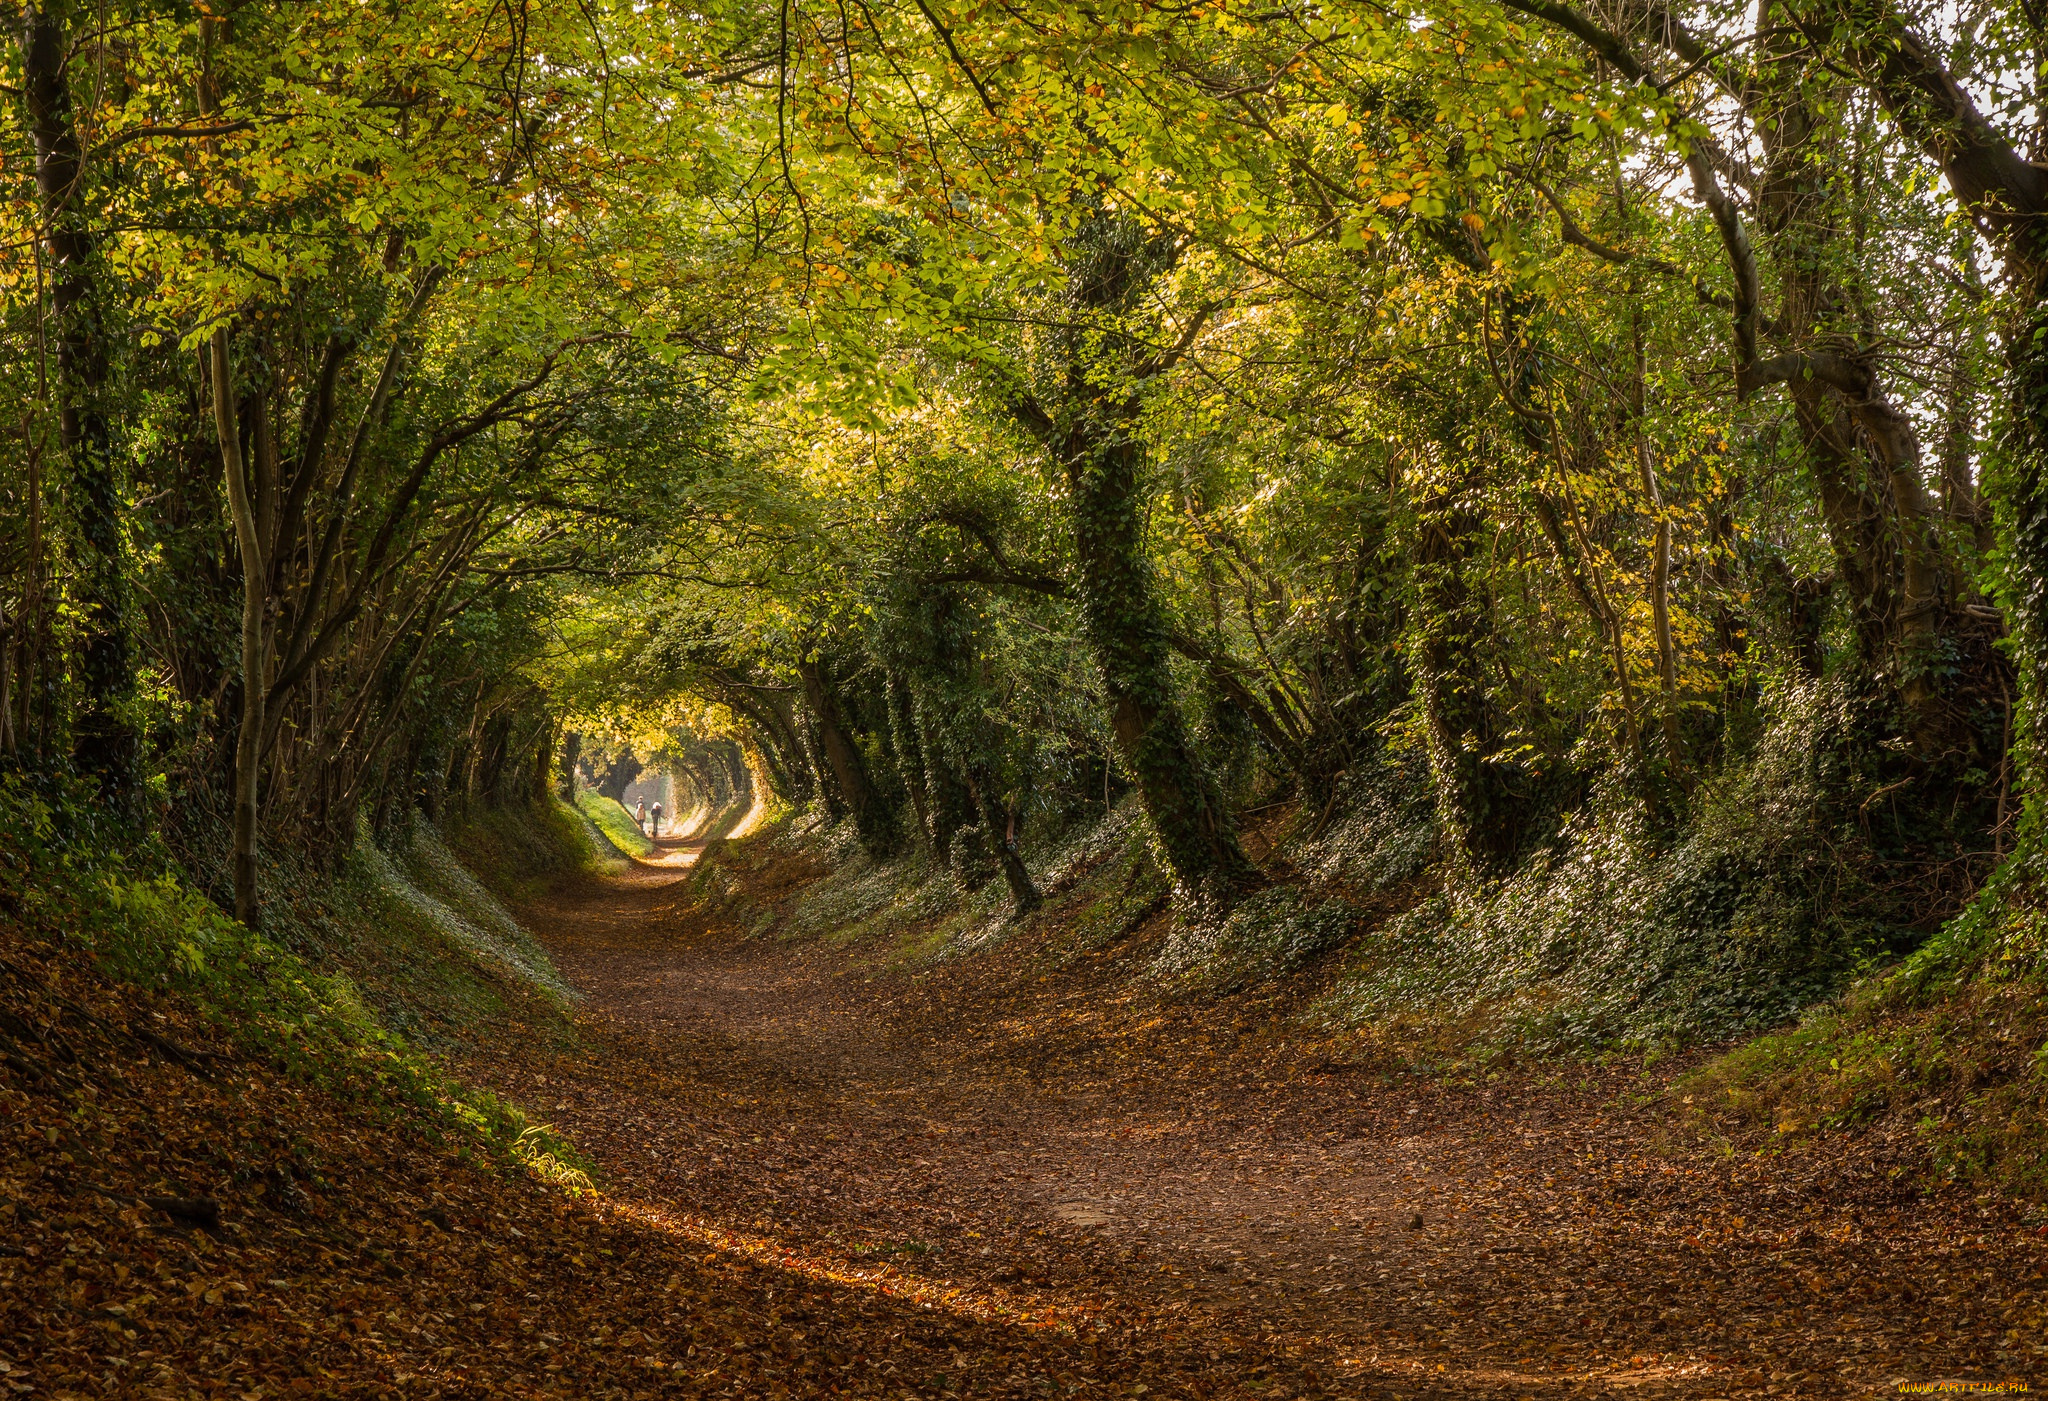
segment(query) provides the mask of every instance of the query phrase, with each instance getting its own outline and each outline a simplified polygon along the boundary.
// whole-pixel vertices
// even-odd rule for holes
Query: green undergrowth
[[[532,1122],[521,1108],[486,1090],[465,1090],[460,1100],[452,1102],[452,1111],[459,1120],[505,1156],[517,1162],[542,1179],[573,1191],[586,1191],[592,1189],[594,1168],[588,1158],[573,1144],[548,1125]]]
[[[1227,997],[1315,968],[1335,975],[1304,1015],[1312,1026],[1389,1054],[1434,1064],[1480,1057],[1649,1053],[1750,1035],[1782,1025],[1872,969],[1888,965],[1920,937],[1877,892],[1852,824],[1825,794],[1843,785],[1829,769],[1843,717],[1826,693],[1792,697],[1749,761],[1694,797],[1691,819],[1675,837],[1649,830],[1641,802],[1622,790],[1603,791],[1505,877],[1484,881],[1445,857],[1426,761],[1414,751],[1387,750],[1343,779],[1326,811],[1302,815],[1271,864],[1282,878],[1213,920],[1174,918],[1140,960],[1144,975],[1184,994]],[[1000,879],[969,889],[920,849],[881,863],[863,852],[849,824],[827,825],[815,813],[786,825],[772,840],[797,845],[829,870],[755,931],[881,949],[900,962],[926,963],[969,954],[1030,927],[1056,956],[1100,950],[1132,933],[1169,904],[1169,887],[1134,794],[1099,819],[1027,842],[1026,859],[1047,903],[1019,926]],[[695,880],[702,897],[729,901],[738,888],[712,860],[702,864]]]
[[[800,889],[782,913],[761,912],[749,927],[754,934],[877,950],[890,962],[911,966],[928,965],[989,948],[1024,929],[1053,934],[1062,945],[1076,942],[1051,923],[1064,897],[1117,854],[1134,852],[1146,875],[1124,893],[1148,914],[1158,907],[1155,894],[1164,887],[1147,849],[1136,800],[1131,798],[1101,820],[1079,823],[1025,849],[1025,861],[1048,904],[1021,922],[1013,917],[1008,888],[999,876],[968,885],[918,843],[893,860],[877,861],[864,851],[850,822],[831,824],[816,810],[764,825],[743,841],[751,849],[807,857],[825,866],[827,874]],[[727,853],[714,849],[699,864],[690,888],[699,902],[731,911],[742,887],[725,869]],[[1092,929],[1078,936],[1083,944],[1095,938]]]
[[[682,817],[675,829],[679,831],[690,831],[692,824],[702,820],[701,828],[694,831],[695,838],[709,845],[729,839],[731,833],[747,817],[752,805],[750,800],[735,800],[715,812],[709,811],[707,806],[701,805]],[[778,820],[786,811],[786,807],[776,803],[775,809],[763,815],[770,822]]]
[[[591,853],[585,871],[592,875],[614,876],[623,873],[631,863],[631,858],[616,846],[594,820],[578,806],[557,801],[557,811],[566,815],[576,831],[579,847]]]
[[[322,965],[345,968],[357,976],[391,1027],[431,1046],[467,1041],[515,1022],[566,1035],[563,1014],[571,995],[541,948],[482,882],[455,858],[435,828],[423,823],[385,847],[362,841],[339,875],[317,919],[305,921],[300,940],[320,950]]]
[[[1827,803],[1824,765],[1836,717],[1821,697],[1788,709],[1750,762],[1695,799],[1693,816],[1676,838],[1648,831],[1640,804],[1621,791],[1603,792],[1503,879],[1479,880],[1444,858],[1427,766],[1419,754],[1390,749],[1345,777],[1327,811],[1301,817],[1272,864],[1282,878],[1215,920],[1175,918],[1140,961],[1143,974],[1171,989],[1199,996],[1229,996],[1339,961],[1333,980],[1305,1014],[1311,1025],[1414,1060],[1649,1052],[1749,1035],[1783,1024],[1869,970],[1888,964],[1919,937],[1878,900],[1838,808]],[[863,852],[851,827],[806,814],[763,838],[799,848],[828,869],[775,914],[759,913],[752,931],[880,949],[897,962],[926,963],[972,954],[1029,927],[1056,957],[1097,951],[1129,935],[1169,905],[1169,887],[1134,794],[1100,818],[1027,842],[1025,857],[1047,903],[1024,922],[1011,920],[1006,887],[991,877],[971,889],[920,849],[880,863]],[[740,887],[707,858],[693,882],[700,898],[729,903]]]
[[[581,790],[578,795],[576,806],[615,851],[626,857],[645,856],[657,850],[656,844],[642,831],[630,812],[616,801],[593,790]]]
[[[1572,1055],[1614,1050],[1654,1053],[1758,1033],[1784,1023],[1909,950],[1923,936],[1902,903],[1886,893],[1854,808],[1829,795],[1858,790],[1845,769],[1844,709],[1830,693],[1819,688],[1787,697],[1750,759],[1692,797],[1690,818],[1674,838],[1649,831],[1641,801],[1618,788],[1601,791],[1548,842],[1502,879],[1483,880],[1440,860],[1426,867],[1427,777],[1419,762],[1388,755],[1357,806],[1316,849],[1346,848],[1336,865],[1349,873],[1420,879],[1430,893],[1403,913],[1378,922],[1354,944],[1346,973],[1316,1011],[1317,1020],[1392,1048],[1421,1046],[1448,1053],[1467,1045],[1515,1054]]]
[[[799,891],[783,913],[755,927],[754,932],[880,951],[891,962],[918,967],[974,954],[1027,931],[1056,965],[1122,941],[1169,905],[1170,887],[1135,795],[1128,795],[1106,813],[1026,845],[1025,861],[1045,903],[1022,921],[1013,916],[1008,888],[1000,877],[987,877],[971,888],[919,846],[892,860],[876,861],[863,850],[850,823],[830,824],[813,812],[748,840],[816,859],[828,872]],[[1215,927],[1173,924],[1163,946],[1141,958],[1136,968],[1145,976],[1184,993],[1224,994],[1295,972],[1356,933],[1359,912],[1328,893],[1283,885],[1256,894]],[[691,885],[699,900],[731,910],[742,888],[713,854],[700,864]]]
[[[586,1164],[551,1131],[489,1095],[456,1084],[429,1051],[440,1032],[479,1032],[494,1014],[525,1030],[567,1031],[561,982],[537,947],[425,827],[395,856],[364,846],[340,873],[324,882],[307,872],[283,873],[272,884],[295,892],[269,902],[265,930],[253,932],[196,891],[153,844],[131,851],[127,832],[102,829],[92,805],[0,778],[0,934],[84,954],[115,980],[184,1000],[219,1030],[240,1056],[374,1112],[419,1115],[438,1132],[478,1141],[502,1162],[519,1164],[568,1187],[587,1185]],[[414,982],[393,982],[403,967]]]
[[[1347,942],[1360,927],[1359,913],[1339,898],[1317,898],[1315,892],[1288,884],[1256,892],[1239,903],[1223,919],[1203,923],[1176,922],[1154,964],[1156,974],[1188,990],[1220,996],[1264,984],[1299,970]]]
[[[450,853],[499,901],[515,906],[582,878],[612,872],[616,850],[582,811],[554,797],[545,802],[523,807],[466,806],[446,817],[438,829]]]
[[[898,943],[932,953],[962,935],[974,920],[976,901],[970,898],[951,872],[920,851],[894,861],[877,862],[857,850],[826,877],[799,894],[778,934],[787,939],[817,938],[840,945]],[[906,946],[901,953],[911,956],[914,949]]]
[[[1312,1035],[1334,1037],[1347,1057],[1458,1079],[1494,1072],[1511,1060],[1658,1059],[1682,1047],[1735,1046],[1686,1083],[1703,1131],[1779,1144],[1888,1117],[1915,1129],[1945,1176],[2041,1186],[2048,1138],[2048,1005],[2043,1004],[2048,869],[2008,876],[1966,916],[1935,927],[1885,865],[1856,794],[1873,791],[1854,700],[1825,683],[1786,691],[1742,760],[1689,795],[1687,818],[1675,833],[1652,829],[1639,796],[1618,785],[1598,791],[1503,875],[1483,880],[1445,852],[1426,759],[1391,747],[1345,776],[1328,808],[1300,816],[1269,865],[1281,878],[1217,921],[1151,920],[1171,903],[1136,799],[1061,834],[1033,833],[1025,857],[1048,900],[1028,921],[1012,921],[1000,879],[967,892],[952,872],[917,851],[880,864],[862,853],[851,829],[807,815],[757,839],[799,849],[828,871],[770,911],[733,911],[754,933],[845,943],[912,967],[970,955],[1027,929],[1054,960],[1106,949],[1145,927],[1166,929],[1163,939],[1132,945],[1119,973],[1199,996],[1239,996],[1313,969],[1301,1018]],[[708,860],[695,877],[700,897],[736,906],[745,887]]]
[[[1174,923],[1128,967],[1169,987],[1213,997],[1245,993],[1333,957],[1334,981],[1302,1014],[1313,1033],[1343,1037],[1354,1057],[1465,1084],[1520,1060],[1655,1059],[1682,1045],[1734,1044],[1677,1083],[1671,1103],[1702,1137],[1742,1151],[1792,1151],[1820,1136],[1887,1122],[1918,1137],[1935,1178],[2005,1188],[2048,1202],[2048,899],[2048,855],[2009,868],[1967,913],[1903,956],[1899,931],[1870,916],[1854,866],[1826,859],[1828,816],[1792,763],[1760,763],[1701,800],[1701,814],[1676,842],[1654,843],[1610,794],[1514,875],[1493,884],[1463,883],[1439,862],[1425,771],[1396,753],[1348,780],[1329,821],[1282,844],[1287,881],[1257,893],[1216,926]],[[1055,962],[1115,945],[1168,906],[1168,887],[1133,800],[1101,820],[1076,827],[1027,857],[1048,902],[1023,925],[1010,921],[1000,879],[967,894],[952,873],[916,852],[879,864],[864,854],[850,829],[807,814],[713,853],[692,877],[697,899],[722,906],[754,934],[840,943],[912,968],[968,955],[1026,927]],[[743,876],[780,856],[805,855],[827,870],[775,910],[746,908]]]
[[[1146,837],[1146,827],[1134,796],[1113,810],[1104,820],[1075,834],[1059,861],[1053,863],[1049,888],[1067,897],[1062,902],[1067,913],[1051,932],[1050,953],[1061,961],[1099,951],[1118,942],[1168,905],[1170,884]]]
[[[1746,1135],[1776,1149],[1794,1150],[1823,1135],[1889,1124],[1910,1129],[1922,1144],[1938,1180],[2000,1187],[2048,1204],[2048,908],[2041,900],[2048,857],[2038,851],[2006,868],[1969,909],[1905,961],[1863,979],[1789,1030],[1753,1039],[1702,1067],[1678,1086],[1699,1131],[1708,1137]]]

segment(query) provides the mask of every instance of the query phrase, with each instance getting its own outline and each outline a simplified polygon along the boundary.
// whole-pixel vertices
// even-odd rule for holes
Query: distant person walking
[[[651,835],[655,837],[659,837],[660,826],[662,815],[662,805],[657,801],[652,808],[652,819],[653,827]]]
[[[635,814],[636,825],[645,833],[646,829],[646,821],[647,815],[645,798],[637,800]]]

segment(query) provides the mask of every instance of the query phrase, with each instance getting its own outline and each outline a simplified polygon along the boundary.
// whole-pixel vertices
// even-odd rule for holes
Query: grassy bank
[[[616,801],[587,788],[578,794],[577,807],[619,854],[630,857],[645,856],[657,850],[655,843],[643,832],[629,811]]]
[[[1908,1136],[1923,1150],[1933,1173],[1948,1181],[1999,1186],[2048,1203],[2048,970],[2044,970],[2043,921],[2023,891],[2002,882],[1913,956],[1867,977],[1790,1028],[1748,1041],[1706,1065],[1680,1087],[1700,1133],[1732,1137],[1780,1151],[1795,1151],[1838,1133],[1887,1132]]]
[[[517,1110],[450,1080],[432,1052],[507,1032],[568,1040],[570,994],[543,953],[490,891],[456,859],[432,828],[419,826],[388,852],[366,842],[326,881],[301,871],[295,896],[270,903],[263,931],[250,930],[198,894],[159,850],[123,851],[118,835],[96,830],[91,809],[9,779],[0,784],[0,911],[9,942],[46,967],[79,966],[81,977],[105,977],[162,1000],[241,1058],[321,1092],[419,1117],[437,1132],[478,1140],[559,1178],[576,1177],[575,1154]],[[573,823],[532,814],[517,820],[558,871],[592,860]],[[176,1060],[181,1053],[167,1041],[155,1049]]]
[[[605,837],[579,809],[555,798],[544,803],[508,808],[473,805],[450,812],[436,831],[463,869],[502,903],[515,906],[569,882],[603,872],[615,855]]]

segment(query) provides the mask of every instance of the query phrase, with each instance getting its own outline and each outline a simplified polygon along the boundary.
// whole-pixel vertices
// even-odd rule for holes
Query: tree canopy
[[[1736,811],[1750,829],[1708,922],[1812,859],[1855,874],[1858,920],[1903,947],[1957,912],[2001,865],[2023,905],[2048,773],[2035,733],[2048,693],[2048,147],[2040,89],[2048,22],[2038,6],[1782,0],[1763,5],[1444,0],[1378,4],[631,3],[45,0],[13,8],[0,267],[5,552],[0,554],[0,751],[202,851],[232,846],[237,912],[259,920],[263,840],[334,853],[456,796],[509,802],[628,755],[736,783],[846,819],[877,859],[913,851],[1033,908],[1032,844],[1135,793],[1186,920],[1218,919],[1269,880],[1238,835],[1246,807],[1296,803],[1308,829],[1371,789],[1429,810],[1439,868],[1473,889],[1610,838],[1668,854]],[[1773,938],[1824,944],[1837,884],[1806,882]]]

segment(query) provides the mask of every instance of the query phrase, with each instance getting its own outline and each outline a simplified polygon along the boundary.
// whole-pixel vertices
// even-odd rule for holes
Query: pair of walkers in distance
[[[636,803],[635,818],[642,831],[651,837],[658,837],[662,819],[662,806],[658,801],[653,804],[651,812],[652,826],[649,827],[649,808],[644,798]]]

